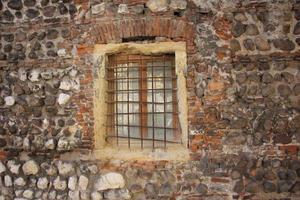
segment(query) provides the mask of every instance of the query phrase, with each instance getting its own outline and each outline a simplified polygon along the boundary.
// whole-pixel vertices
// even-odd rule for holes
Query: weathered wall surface
[[[300,97],[300,20],[300,3],[295,0],[266,0],[260,1],[216,0],[67,0],[0,0],[0,7],[0,199],[187,199],[300,199]],[[95,92],[93,83],[99,63],[93,56],[94,44],[119,43],[128,41],[140,36],[150,36],[146,42],[165,41],[184,41],[187,45],[188,64],[186,70],[188,96],[190,160],[185,162],[156,161],[82,160],[74,158],[63,160],[60,156],[66,152],[78,152],[88,155],[94,146],[94,136],[93,97]]]

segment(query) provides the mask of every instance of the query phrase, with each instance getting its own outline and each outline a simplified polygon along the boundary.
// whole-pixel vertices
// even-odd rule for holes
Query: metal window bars
[[[113,142],[120,146],[125,145],[129,147],[138,145],[142,148],[167,148],[167,144],[181,143],[180,130],[178,115],[177,89],[175,69],[175,60],[174,55],[134,55],[121,53],[109,56],[108,65],[106,68],[106,78],[108,83],[107,98],[108,111],[107,116],[107,141]]]

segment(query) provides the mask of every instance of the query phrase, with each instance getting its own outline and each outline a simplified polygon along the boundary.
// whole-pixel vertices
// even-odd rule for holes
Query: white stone
[[[81,200],[90,200],[90,193],[86,190],[82,191],[80,191],[80,196]]]
[[[62,151],[69,150],[70,149],[70,145],[69,141],[65,138],[60,138],[57,145],[57,149],[58,151]]]
[[[175,10],[185,10],[187,6],[187,4],[186,0],[171,0],[170,4],[170,8],[174,9]]]
[[[48,196],[49,199],[51,200],[55,200],[56,198],[56,191],[55,190],[51,190]]]
[[[38,188],[43,190],[47,188],[48,186],[48,182],[49,184],[47,177],[40,177],[37,182],[37,186]]]
[[[79,195],[79,191],[69,191],[68,196],[69,194],[69,199],[76,200],[80,200]]]
[[[35,161],[31,160],[30,160],[26,162],[25,162],[22,168],[25,175],[33,175],[37,174],[39,170],[39,166],[38,165]]]
[[[4,98],[5,104],[7,106],[11,106],[15,104],[15,98],[12,96],[8,96]]]
[[[52,139],[48,139],[50,140],[47,140],[45,144],[45,148],[51,150],[55,149],[55,147],[54,140]]]
[[[19,171],[21,164],[15,164],[17,163],[13,160],[9,160],[7,163],[7,166],[12,173],[15,174],[19,174]]]
[[[66,90],[64,91],[69,91],[71,89],[72,85],[70,80],[69,79],[65,79],[61,81],[60,84],[59,89]]]
[[[96,182],[94,186],[95,188],[95,190],[100,191],[110,189],[123,188],[125,185],[125,181],[122,175],[118,173],[111,172],[101,176]]]
[[[21,81],[26,81],[27,79],[27,74],[25,69],[24,68],[20,68],[18,71],[18,76]]]
[[[65,180],[62,180],[59,176],[53,181],[53,185],[56,190],[65,190],[65,189],[67,185]]]
[[[62,93],[60,94],[59,95],[58,100],[57,100],[59,104],[60,105],[64,105],[69,101],[71,96],[67,94],[63,93]]]
[[[33,197],[33,191],[28,189],[23,192],[23,197],[27,198],[28,199],[32,199]]]
[[[77,180],[77,176],[71,176],[70,178],[69,176],[68,184],[68,188],[71,190],[76,190]]]
[[[92,14],[103,14],[105,11],[106,7],[106,3],[104,1],[103,3],[95,5],[92,6],[91,9]]]
[[[88,186],[89,180],[86,176],[82,175],[79,177],[78,186],[80,191],[81,190],[86,190]]]
[[[71,69],[69,73],[70,77],[75,77],[77,75],[78,71],[75,69]]]
[[[66,49],[60,49],[57,51],[57,55],[60,57],[65,57],[66,55]]]
[[[91,199],[94,200],[102,200],[103,198],[102,194],[98,192],[92,192],[91,195]]]
[[[87,167],[89,171],[93,174],[96,174],[98,172],[98,168],[97,165],[90,165]]]
[[[6,171],[6,168],[4,164],[0,161],[0,174]]]
[[[7,188],[8,187],[12,186],[12,179],[9,175],[5,175],[4,178],[4,184]]]
[[[16,179],[15,178],[14,185],[19,186],[25,186],[26,184],[25,180],[21,177],[20,177]]]
[[[127,4],[119,4],[118,9],[118,13],[122,14],[126,14],[129,13],[128,7]]]
[[[32,70],[29,75],[28,77],[31,82],[35,82],[39,81],[40,71],[38,70]]]
[[[163,12],[168,10],[168,4],[169,4],[168,0],[149,0],[146,4],[149,9],[153,12]]]
[[[24,137],[23,144],[23,148],[26,150],[30,150],[30,140],[26,137],[25,139]]]
[[[57,166],[60,176],[61,175],[65,176],[69,176],[70,174],[74,174],[75,172],[75,170],[72,164],[67,162],[58,161]]]

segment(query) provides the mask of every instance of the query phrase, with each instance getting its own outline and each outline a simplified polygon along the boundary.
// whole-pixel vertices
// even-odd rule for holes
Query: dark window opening
[[[132,37],[122,38],[122,41],[123,43],[128,42],[145,41],[153,41],[155,40],[155,36],[134,36],[136,37]]]
[[[175,69],[175,60],[174,55],[154,55],[150,56],[142,55],[116,54],[109,57],[109,64],[107,68],[108,94],[107,105],[108,103],[107,126],[107,141],[115,143],[120,146],[139,146],[142,148],[166,148],[168,144],[177,143],[181,143],[180,129],[178,117],[177,87]]]

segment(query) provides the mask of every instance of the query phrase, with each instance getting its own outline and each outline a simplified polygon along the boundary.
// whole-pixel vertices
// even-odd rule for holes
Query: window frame
[[[170,144],[175,143],[181,144],[180,129],[178,115],[178,105],[176,92],[177,90],[177,77],[175,71],[175,54],[166,54],[144,55],[138,54],[118,53],[108,56],[108,63],[106,67],[106,72],[108,84],[108,97],[107,136],[107,140],[114,145],[120,146],[122,145],[131,148],[131,146],[139,146],[142,148],[167,148]],[[117,111],[120,101],[115,99],[118,92],[123,91],[118,89],[118,79],[117,74],[119,69],[122,74],[124,69],[128,76],[123,80],[129,92],[129,88],[130,79],[138,82],[138,89],[130,89],[130,91],[137,93],[139,97],[137,103],[139,107],[139,112],[134,114],[139,116],[139,121],[138,125],[134,125],[135,128],[139,128],[139,136],[133,137],[130,133],[130,129],[134,126],[129,124],[129,112],[130,114],[129,107],[131,101],[129,101],[129,94],[127,94],[127,101],[121,101],[121,104],[127,106],[127,112],[119,116],[127,118],[127,124],[119,125],[118,120],[119,115]],[[153,110],[159,103],[154,101],[153,94],[162,89],[164,98],[163,103],[163,107],[164,125],[160,126],[156,126],[154,123],[154,113],[157,112]],[[159,68],[163,68],[163,73],[161,77],[154,77],[155,62],[159,62],[164,63],[160,66],[155,66]],[[172,108],[170,112],[167,113],[166,109],[166,93],[171,91],[171,99],[170,103]],[[154,90],[155,80],[161,78],[163,81],[163,88]],[[136,69],[138,73],[138,77],[133,78],[129,78],[129,68]],[[119,127],[127,127],[128,131],[127,136],[119,136]],[[172,127],[167,127],[166,120],[167,114],[171,114],[172,118]],[[152,108],[152,125],[148,125],[149,115],[148,108],[149,104]],[[159,138],[157,134],[155,134],[155,129],[163,130],[163,139]],[[171,88],[166,88],[165,84],[168,78],[171,84]],[[172,133],[172,139],[166,137],[171,129]],[[137,64],[137,67],[130,66],[131,62]],[[170,70],[169,77],[166,76],[166,70]],[[152,100],[149,101],[149,91],[152,95]],[[119,65],[124,65],[128,65],[127,67],[123,66],[117,67]],[[148,76],[149,69],[152,75]],[[150,130],[153,134],[148,135]],[[149,84],[152,85],[149,90]]]
[[[154,43],[138,43],[96,44],[94,47],[93,57],[94,67],[93,72],[94,76],[93,89],[95,90],[93,103],[94,107],[93,111],[94,121],[93,125],[94,127],[94,147],[91,153],[95,159],[110,159],[133,160],[188,160],[190,156],[188,148],[188,107],[187,98],[186,77],[187,65],[186,42],[156,42]],[[181,129],[181,134],[182,144],[176,144],[164,150],[162,149],[145,149],[141,150],[141,148],[136,149],[132,148],[130,149],[120,148],[108,144],[105,139],[106,133],[106,115],[107,111],[106,96],[107,82],[105,78],[105,67],[108,62],[108,56],[114,54],[119,53],[124,52],[134,54],[141,54],[145,55],[156,54],[166,54],[171,53],[175,54],[175,72],[177,76],[177,80],[176,80],[178,89],[177,92],[176,97],[178,101],[179,121]]]

